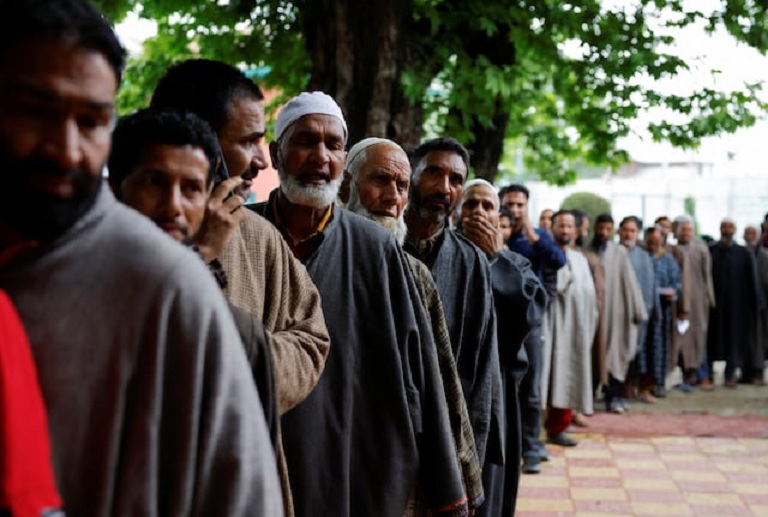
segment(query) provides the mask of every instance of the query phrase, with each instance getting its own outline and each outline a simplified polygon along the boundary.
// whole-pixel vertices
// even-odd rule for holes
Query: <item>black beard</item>
[[[93,205],[101,188],[102,180],[100,176],[93,176],[80,169],[63,170],[56,164],[43,158],[30,158],[14,163],[9,163],[7,152],[0,151],[0,162],[6,182],[0,192],[0,219],[27,239],[45,242],[50,242],[61,236],[75,224]],[[25,180],[30,171],[43,172],[55,177],[68,177],[73,181],[74,195],[68,199],[63,199],[38,190],[28,185]]]

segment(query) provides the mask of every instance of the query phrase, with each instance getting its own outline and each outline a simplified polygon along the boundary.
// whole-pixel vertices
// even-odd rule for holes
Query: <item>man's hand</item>
[[[489,256],[491,256],[500,251],[503,247],[503,239],[501,234],[487,219],[471,216],[462,219],[462,232],[477,246]]]
[[[246,215],[242,207],[245,200],[244,191],[241,187],[244,182],[240,177],[233,177],[222,182],[213,190],[207,204],[204,219],[200,229],[194,239],[203,260],[208,263],[219,257],[226,247],[234,231]]]
[[[522,217],[522,231],[528,239],[531,245],[535,244],[539,239],[539,235],[535,231],[535,229],[530,221],[527,213],[524,213]]]

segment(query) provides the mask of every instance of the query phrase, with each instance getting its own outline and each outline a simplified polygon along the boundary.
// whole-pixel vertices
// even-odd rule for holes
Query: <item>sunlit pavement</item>
[[[713,393],[696,392],[689,394],[671,392],[669,397],[652,406],[635,403],[631,412],[623,415],[599,413],[590,419],[590,427],[571,434],[581,443],[571,448],[548,446],[551,458],[537,475],[523,475],[518,499],[517,516],[738,516],[745,515],[768,516],[768,387],[741,386],[734,391],[720,387]]]

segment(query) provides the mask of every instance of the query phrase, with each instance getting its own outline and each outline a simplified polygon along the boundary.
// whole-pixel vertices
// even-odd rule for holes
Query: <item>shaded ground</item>
[[[633,411],[723,415],[747,415],[768,417],[768,386],[758,386],[743,384],[739,384],[736,389],[728,389],[723,386],[722,374],[724,367],[724,363],[714,363],[716,389],[710,393],[696,389],[689,393],[684,393],[672,387],[680,381],[679,370],[672,373],[668,379],[668,397],[652,405],[636,401],[630,405]]]
[[[517,517],[571,516],[575,517],[658,516],[768,516],[768,388],[741,384],[736,390],[722,387],[722,364],[715,364],[717,388],[712,392],[704,392],[697,389],[688,394],[671,388],[668,397],[652,405],[633,400],[630,412],[622,415],[599,412],[589,419],[590,425],[587,429],[576,428],[571,435],[581,443],[572,449],[548,445],[551,461],[543,463],[541,474],[523,475],[518,500]],[[678,371],[667,380],[670,388],[679,381]]]

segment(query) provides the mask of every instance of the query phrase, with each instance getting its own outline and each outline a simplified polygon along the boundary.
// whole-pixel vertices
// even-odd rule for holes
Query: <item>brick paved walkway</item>
[[[518,501],[518,516],[576,516],[581,517],[614,516],[738,516],[745,515],[768,516],[768,439],[762,438],[768,429],[768,418],[721,417],[709,415],[667,415],[659,413],[646,414],[611,415],[599,414],[592,418],[589,434],[573,434],[580,442],[577,447],[565,449],[550,445],[551,461],[543,463],[540,475],[523,475]],[[654,429],[665,434],[689,434],[689,436],[650,436]],[[695,436],[695,428],[717,436]]]

